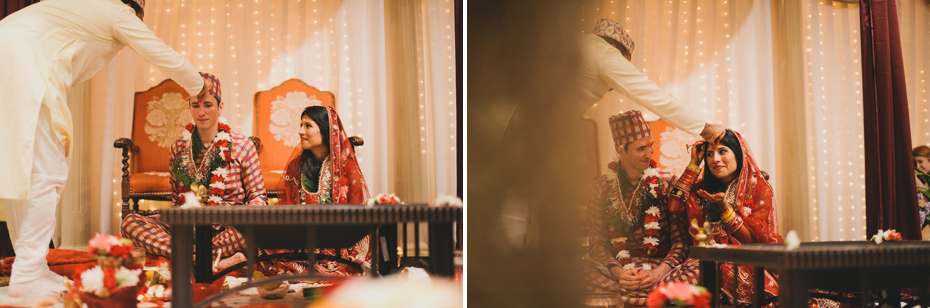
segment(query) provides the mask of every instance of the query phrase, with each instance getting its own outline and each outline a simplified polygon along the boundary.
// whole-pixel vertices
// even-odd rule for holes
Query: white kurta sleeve
[[[599,64],[601,78],[614,90],[625,96],[654,113],[670,124],[693,135],[700,135],[705,125],[705,121],[689,106],[682,103],[668,92],[649,80],[647,75],[641,72],[617,50],[610,50],[601,55]]]
[[[139,18],[132,14],[132,10],[127,8],[126,10],[122,10],[115,17],[113,29],[113,36],[118,40],[132,49],[139,54],[147,61],[151,63],[185,89],[191,96],[199,94],[203,86],[203,80],[193,65],[179,53],[167,45],[152,32],[147,27]]]

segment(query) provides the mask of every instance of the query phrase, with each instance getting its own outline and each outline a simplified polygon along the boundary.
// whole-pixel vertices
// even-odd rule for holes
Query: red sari
[[[303,176],[300,172],[299,165],[301,155],[304,151],[298,147],[286,167],[282,180],[285,194],[279,204],[364,204],[370,195],[363,175],[358,164],[355,152],[346,134],[338,114],[330,107],[326,107],[329,114],[330,155],[324,160],[320,176],[319,185],[313,193],[303,186]],[[369,249],[369,237],[367,236],[351,247],[338,250],[338,257],[358,263],[363,268],[371,268],[371,261]],[[363,272],[345,264],[329,260],[320,260],[313,266],[317,271],[324,274],[339,276],[358,275]],[[273,261],[262,265],[263,269],[271,274],[304,273],[309,271],[300,261],[272,260]],[[337,250],[330,248],[319,249],[322,254],[337,256]],[[287,252],[281,250],[267,250],[263,253],[274,253]]]
[[[765,179],[754,159],[754,155],[741,135],[735,131],[731,130],[739,140],[742,151],[743,160],[739,177],[728,186],[725,196],[733,209],[737,217],[728,225],[719,221],[711,223],[717,234],[709,238],[710,244],[724,244],[733,245],[767,243],[782,243],[783,239],[778,232],[773,189]],[[685,193],[678,195],[671,193],[670,203],[683,202],[687,210],[687,221],[697,219],[698,226],[702,226],[707,219],[704,212],[704,206],[712,206],[697,194],[698,190],[703,189],[704,179],[693,182],[700,176],[697,171],[686,169],[676,186]],[[752,288],[753,274],[751,266],[739,265],[737,281],[733,280],[734,268],[732,262],[721,265],[721,277],[723,281],[723,287],[721,291],[731,298],[735,298],[732,293],[734,284],[737,284],[737,301],[742,304],[750,304],[753,294]],[[765,270],[765,288],[766,298],[776,296],[778,287],[775,276]],[[751,236],[751,241],[743,243],[731,234],[741,227],[747,228]],[[690,234],[697,234],[697,230],[691,226]],[[669,206],[673,208],[683,208],[680,206]]]

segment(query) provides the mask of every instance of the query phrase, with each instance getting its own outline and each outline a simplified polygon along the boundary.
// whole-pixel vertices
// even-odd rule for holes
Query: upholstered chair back
[[[261,147],[259,151],[259,157],[267,191],[271,194],[284,189],[277,188],[287,161],[300,141],[298,133],[301,112],[307,107],[314,105],[322,105],[336,108],[334,93],[326,91],[322,91],[297,79],[290,79],[269,90],[256,93],[254,101],[255,118],[254,123],[254,133],[261,141]]]

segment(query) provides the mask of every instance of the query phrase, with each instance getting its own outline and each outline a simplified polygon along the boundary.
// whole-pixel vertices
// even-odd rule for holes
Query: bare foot
[[[224,259],[220,260],[217,265],[217,270],[223,270],[233,266],[239,263],[247,261],[245,257],[241,252],[238,252],[233,255]]]

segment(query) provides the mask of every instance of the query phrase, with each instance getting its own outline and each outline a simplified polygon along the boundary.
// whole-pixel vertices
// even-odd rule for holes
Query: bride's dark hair
[[[712,195],[720,192],[725,192],[729,183],[725,183],[711,173],[711,167],[710,156],[706,155],[705,158],[703,180],[703,189]],[[735,156],[737,167],[735,171],[735,179],[738,179],[743,166],[743,152],[739,140],[734,133],[727,129],[725,133],[721,139],[720,144],[729,148]]]
[[[320,106],[312,106],[305,108],[300,117],[306,116],[315,122],[319,128],[323,140],[323,144],[329,147],[330,145],[330,130],[329,115],[326,107]],[[317,160],[311,151],[306,149],[302,152],[299,164],[299,170],[302,175],[311,179],[313,183],[319,183],[320,171],[322,167],[322,161]]]

